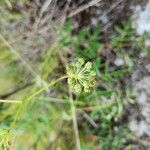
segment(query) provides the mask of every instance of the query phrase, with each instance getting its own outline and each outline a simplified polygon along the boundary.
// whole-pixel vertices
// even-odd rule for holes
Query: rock
[[[150,12],[149,14],[150,10],[150,1],[148,1],[147,4],[146,4],[144,9],[142,9],[142,6],[140,4],[135,7],[131,8],[133,9],[133,26],[136,30],[138,34],[143,34],[144,32],[148,32],[150,35]]]
[[[136,109],[135,107],[132,116],[130,116],[130,121],[129,126],[137,138],[148,142],[145,143],[148,143],[150,140],[150,74],[149,69],[150,61],[149,57],[147,57],[140,60],[138,65],[136,69],[132,76],[133,88],[134,88],[135,96],[135,101],[137,105]],[[147,145],[148,149],[150,148],[150,144],[149,146]]]
[[[124,60],[120,58],[117,58],[114,62],[115,65],[119,67],[124,65]]]

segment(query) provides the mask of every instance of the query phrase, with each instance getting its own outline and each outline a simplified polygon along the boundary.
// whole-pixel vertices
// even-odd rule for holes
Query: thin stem
[[[70,18],[78,14],[92,6],[96,5],[97,3],[101,1],[102,0],[93,0],[88,3],[84,5],[79,7],[71,12],[70,13],[68,16],[68,18]]]
[[[66,101],[65,99],[50,97],[40,97],[39,99],[44,102],[45,101],[57,103],[68,104],[69,103],[70,105],[70,101]],[[74,105],[77,105],[84,106],[84,103],[81,101],[76,101],[75,100]]]
[[[58,79],[53,81],[47,85],[45,86],[47,87],[44,87],[32,95],[27,98],[29,100],[33,98],[38,95],[44,91],[48,88],[60,81],[68,77],[66,76],[68,75],[61,77]]]
[[[115,102],[111,102],[107,104],[103,104],[99,105],[99,104],[94,106],[84,107],[77,108],[76,111],[88,111],[89,112],[97,108],[98,109],[106,109],[110,108],[115,104],[117,103]]]
[[[35,97],[40,94],[48,88],[52,86],[58,82],[68,77],[67,76],[66,74],[65,76],[58,78],[60,79],[55,80],[50,83],[45,87],[43,87],[43,88],[39,90],[35,93],[30,96],[21,103],[18,110],[12,123],[10,127],[10,129],[13,129],[15,127],[16,123],[19,119],[22,114],[28,105],[30,101],[31,100]]]
[[[0,40],[9,48],[13,55],[14,54],[19,60],[20,58],[20,60],[24,65],[24,67],[25,65],[27,69],[38,79],[43,83],[43,81],[45,84],[45,81],[42,80],[42,79],[33,69],[20,55],[7,41],[3,36],[4,35],[0,34]],[[47,88],[47,85],[43,84],[45,88],[46,86]],[[48,89],[47,90],[48,92]]]
[[[22,101],[20,100],[6,100],[0,99],[0,103],[22,103]]]
[[[69,87],[69,97],[71,98],[69,98],[71,106],[71,110],[72,114],[73,124],[75,135],[76,144],[76,148],[77,150],[81,150],[81,146],[80,141],[78,128],[76,114],[76,110],[73,100],[72,95],[72,93]]]

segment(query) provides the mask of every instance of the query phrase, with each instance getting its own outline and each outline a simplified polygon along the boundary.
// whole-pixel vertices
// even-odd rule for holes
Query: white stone
[[[133,11],[133,17],[132,15],[133,21],[133,26],[136,30],[138,34],[143,34],[144,32],[148,32],[150,35],[150,1],[148,1],[144,10],[142,10],[142,6],[140,6],[132,7]]]
[[[120,58],[117,58],[114,62],[115,65],[118,66],[123,66],[124,64],[124,60]]]

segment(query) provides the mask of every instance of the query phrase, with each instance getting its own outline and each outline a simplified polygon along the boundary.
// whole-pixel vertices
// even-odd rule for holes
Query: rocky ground
[[[129,125],[130,129],[134,132],[135,136],[142,140],[140,142],[147,147],[150,148],[150,142],[149,144],[150,138],[150,57],[145,57],[147,58],[141,58],[141,59],[137,65],[135,70],[132,76],[132,81],[134,89],[135,95],[135,99],[136,107],[132,110],[132,114],[130,118],[130,122]],[[139,148],[135,147],[138,149],[141,149]]]
[[[141,53],[141,58],[139,58],[139,63],[138,63],[132,76],[133,85],[135,93],[135,101],[137,105],[137,106],[134,111],[130,121],[130,128],[138,138],[142,139],[143,145],[146,145],[147,149],[150,149],[150,142],[149,144],[150,138],[150,56],[144,57],[143,58]],[[133,11],[133,15],[132,16],[134,21],[133,22],[133,27],[135,27],[138,34],[143,34],[141,33],[148,32],[146,33],[150,34],[150,9],[150,1],[148,1],[148,2],[144,4],[144,6],[139,5],[139,3],[136,7],[132,7]],[[150,43],[149,39],[147,39],[145,44],[150,47]]]

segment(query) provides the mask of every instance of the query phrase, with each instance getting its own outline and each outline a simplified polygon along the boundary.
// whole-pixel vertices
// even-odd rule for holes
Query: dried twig
[[[57,6],[57,2],[58,0],[53,0],[53,6],[51,7],[51,12],[50,13],[48,13],[44,16],[41,18],[41,21],[39,22],[39,26],[42,27],[46,23],[50,22],[53,16],[54,16],[57,7],[56,7]],[[49,25],[48,26],[49,26]],[[50,27],[49,27],[50,28]]]
[[[43,80],[42,79],[33,69],[20,55],[7,41],[3,36],[4,35],[0,34],[0,38],[10,50],[24,65],[35,77],[37,79],[42,83],[44,84],[41,84],[45,87],[47,87],[48,83],[47,83]],[[50,89],[46,88],[46,91],[49,92],[49,90]]]
[[[51,4],[52,0],[46,0],[42,7],[41,8],[39,16],[35,22],[34,27],[34,29],[37,29],[38,26],[42,17],[44,12],[46,11],[50,4]]]
[[[114,9],[122,2],[125,0],[120,0],[118,1],[117,1],[111,5],[111,7],[107,10],[105,11],[101,17],[101,18],[104,17]]]
[[[68,18],[70,18],[74,16],[87,9],[92,6],[96,5],[97,3],[101,1],[102,0],[94,0],[92,1],[91,1],[88,3],[82,6],[81,6],[69,13]]]
[[[13,90],[13,91],[7,93],[3,95],[0,95],[0,97],[1,99],[5,99],[10,96],[14,94],[19,92],[19,91],[23,90],[28,87],[34,84],[34,82],[30,82],[32,83],[28,83],[23,86]]]
[[[125,0],[120,0],[116,2],[109,8],[109,9],[105,11],[101,17],[102,19],[104,17],[114,9],[121,3]],[[103,31],[105,31],[111,26],[112,26],[113,23],[114,22],[110,21],[105,25],[103,27]]]
[[[87,113],[83,111],[83,116],[94,128],[98,128],[98,126],[94,121]]]
[[[67,0],[67,2],[66,6],[64,10],[64,14],[65,14],[63,18],[62,19],[62,24],[65,23],[66,19],[67,19],[67,15],[71,1],[72,0]]]

